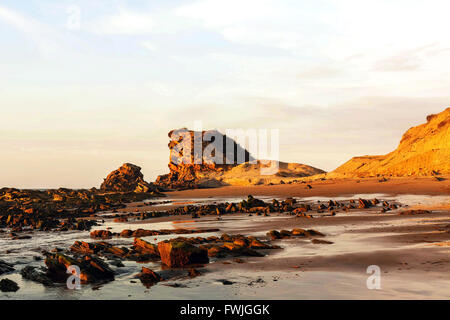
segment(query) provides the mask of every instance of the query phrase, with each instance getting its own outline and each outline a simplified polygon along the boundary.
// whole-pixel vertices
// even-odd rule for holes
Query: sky
[[[385,154],[396,148],[403,133],[409,128],[424,122],[426,115],[444,110],[450,103],[450,20],[448,16],[450,4],[447,0],[388,0],[175,0],[171,1],[71,0],[0,0],[0,149],[0,185],[21,188],[98,187],[109,172],[127,161],[141,166],[146,179],[151,181],[168,171],[168,132],[174,128],[191,127],[200,120],[204,129],[280,129],[280,161],[306,163],[329,172],[356,155]]]

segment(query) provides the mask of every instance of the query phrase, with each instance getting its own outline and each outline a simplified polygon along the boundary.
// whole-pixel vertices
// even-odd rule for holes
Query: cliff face
[[[184,189],[202,187],[215,187],[223,185],[246,185],[278,183],[282,180],[286,180],[317,174],[325,172],[323,170],[300,164],[279,163],[279,170],[268,175],[260,173],[272,165],[256,160],[251,154],[232,139],[215,130],[196,132],[185,129],[180,129],[169,132],[170,141],[168,145],[170,151],[169,164],[170,173],[158,177],[155,183],[157,185],[174,189]],[[193,146],[197,142],[199,153]],[[219,148],[214,152],[214,146]]]
[[[409,176],[416,175],[421,176],[441,174],[450,174],[450,107],[445,110],[438,114],[428,116],[426,123],[409,129],[403,136],[397,149],[387,155],[355,157],[332,172],[330,175],[351,176],[359,177],[376,176]]]

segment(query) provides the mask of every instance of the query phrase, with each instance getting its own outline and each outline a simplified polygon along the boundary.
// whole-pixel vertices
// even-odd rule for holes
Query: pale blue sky
[[[46,0],[19,1],[1,0],[0,5],[0,38],[2,42],[0,53],[0,146],[3,150],[0,165],[1,185],[23,187],[88,187],[100,184],[103,177],[125,161],[141,165],[149,181],[168,170],[167,131],[179,127],[192,127],[195,120],[202,120],[205,129],[248,128],[280,128],[280,157],[285,161],[306,163],[330,171],[354,155],[387,153],[395,148],[405,130],[424,121],[426,115],[440,111],[449,105],[450,89],[450,25],[448,1],[366,1],[356,0],[272,1],[268,0],[112,1],[54,1]]]

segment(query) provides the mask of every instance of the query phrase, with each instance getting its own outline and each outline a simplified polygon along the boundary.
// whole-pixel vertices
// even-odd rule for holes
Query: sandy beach
[[[398,178],[390,178],[383,182],[379,182],[379,178],[344,179],[336,180],[314,181],[309,181],[305,179],[312,189],[307,189],[303,183],[297,184],[264,185],[258,186],[228,186],[210,189],[200,189],[172,192],[168,193],[173,198],[194,198],[244,196],[249,194],[257,196],[304,197],[318,196],[331,197],[359,194],[382,194],[397,195],[402,194],[425,195],[446,195],[450,196],[450,177],[441,177],[446,180],[439,181],[432,177],[400,177]]]

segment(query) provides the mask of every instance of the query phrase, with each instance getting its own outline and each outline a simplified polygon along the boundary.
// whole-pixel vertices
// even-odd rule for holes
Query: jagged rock
[[[141,273],[138,274],[138,277],[143,284],[148,288],[158,282],[162,280],[161,276],[152,270],[148,268],[144,267],[142,267]]]
[[[360,198],[358,201],[359,201],[359,208],[362,209],[366,209],[371,207],[372,205],[370,201],[363,199]]]
[[[144,180],[144,176],[141,172],[141,168],[135,165],[129,163],[125,163],[118,169],[110,173],[101,185],[100,189],[104,192],[125,192],[148,193],[158,193],[157,189],[154,185],[149,183]]]
[[[70,266],[78,266],[80,270],[79,278],[82,283],[94,283],[100,281],[109,281],[114,280],[114,272],[106,263],[99,259],[89,256],[84,256],[83,258],[75,259],[59,253],[54,254],[47,254],[45,262],[48,269],[47,273],[50,278],[57,282],[64,282],[68,277],[67,268]]]
[[[159,255],[158,246],[154,244],[152,244],[144,240],[135,237],[134,241],[133,246],[136,251],[142,254],[147,255],[158,257]]]
[[[306,165],[295,163],[276,162],[257,160],[243,147],[229,137],[215,130],[196,132],[184,128],[169,132],[170,141],[168,146],[170,151],[169,164],[170,173],[158,177],[155,184],[166,188],[175,189],[209,188],[227,185],[251,185],[269,183],[270,178],[278,183],[281,177],[301,177],[324,173],[325,171]],[[263,170],[265,174],[254,174]],[[194,148],[197,144],[199,148]],[[267,173],[270,169],[271,174]]]
[[[254,160],[250,153],[234,141],[216,130],[198,132],[182,129],[169,131],[169,137],[171,140],[168,145],[170,150],[169,165],[170,172],[169,174],[158,177],[156,183],[162,185],[169,187],[174,186],[194,187],[198,184],[204,173],[227,170],[239,163],[238,160],[238,154],[243,153],[242,163]],[[212,143],[219,143],[223,150],[216,150],[214,155],[206,152]],[[231,158],[227,152],[227,146],[232,146],[234,151]],[[196,145],[199,146],[197,151]]]
[[[43,272],[36,270],[36,267],[29,266],[25,266],[21,271],[21,276],[25,279],[43,284],[45,286],[51,286],[53,285],[53,281]]]

